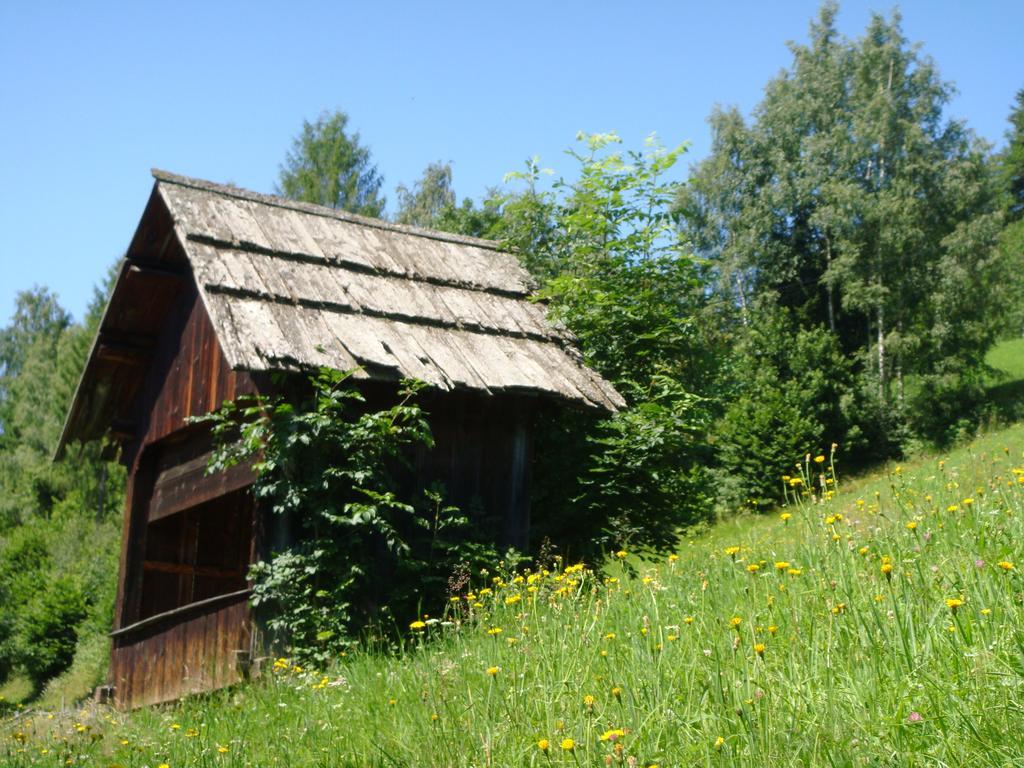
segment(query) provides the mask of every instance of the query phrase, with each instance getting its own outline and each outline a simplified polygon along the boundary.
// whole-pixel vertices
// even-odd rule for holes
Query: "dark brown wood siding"
[[[190,606],[114,633],[109,680],[113,687],[116,706],[130,708],[173,700],[185,695],[218,688],[237,682],[242,678],[241,663],[247,661],[251,646],[251,623],[248,602],[248,591],[244,591]]]
[[[189,278],[164,323],[149,367],[132,408],[135,437],[122,454],[129,471],[110,679],[117,705],[128,707],[170,700],[195,691],[206,690],[235,682],[238,651],[249,651],[251,626],[246,596],[235,596],[226,603],[180,609],[141,623],[147,525],[151,520],[215,501],[252,480],[243,470],[211,478],[193,466],[209,449],[208,431],[189,423],[190,417],[203,415],[219,407],[223,401],[259,391],[256,379],[248,373],[230,370],[193,280]],[[244,529],[248,538],[256,528],[251,520]],[[251,553],[252,539],[238,544]],[[254,515],[250,500],[246,514]]]

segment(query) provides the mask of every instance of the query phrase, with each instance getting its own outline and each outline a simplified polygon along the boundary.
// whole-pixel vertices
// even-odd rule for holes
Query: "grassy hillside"
[[[834,494],[830,464],[810,461],[791,472],[795,503],[773,517],[736,519],[685,542],[677,556],[651,564],[627,555],[602,577],[574,566],[535,574],[505,574],[500,564],[440,620],[426,616],[406,651],[388,656],[355,652],[326,672],[303,670],[282,659],[258,683],[165,708],[123,714],[89,706],[70,714],[12,711],[0,728],[0,755],[7,765],[237,766],[490,765],[1011,765],[1024,764],[1024,560],[1024,425],[980,439],[943,459],[923,459],[858,482]]]

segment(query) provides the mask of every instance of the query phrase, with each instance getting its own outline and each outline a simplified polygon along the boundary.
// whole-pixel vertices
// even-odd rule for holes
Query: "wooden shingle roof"
[[[585,366],[570,334],[547,321],[543,304],[529,300],[534,283],[515,257],[488,241],[402,226],[330,209],[156,171],[153,197],[127,256],[130,263],[159,240],[158,218],[183,250],[229,366],[254,372],[304,369],[321,366],[357,370],[359,378],[418,378],[442,390],[465,389],[488,393],[527,392],[612,411],[624,403],[612,386]],[[76,426],[74,404],[62,440],[92,437]],[[110,305],[125,304],[124,271]],[[88,366],[75,401],[87,395]]]

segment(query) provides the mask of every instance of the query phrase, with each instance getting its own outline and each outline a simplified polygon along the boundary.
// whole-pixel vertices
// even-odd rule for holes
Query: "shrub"
[[[212,469],[252,459],[258,478],[253,490],[259,503],[272,514],[286,518],[300,535],[254,565],[249,576],[256,581],[252,601],[275,643],[299,658],[323,662],[348,645],[354,636],[368,628],[377,633],[417,612],[419,601],[441,600],[446,579],[461,562],[474,566],[494,559],[494,549],[485,545],[466,516],[444,503],[440,488],[404,493],[400,476],[408,453],[416,446],[432,446],[432,437],[424,412],[413,400],[421,384],[404,383],[394,405],[378,410],[368,409],[364,396],[348,380],[349,374],[324,368],[310,378],[312,395],[297,406],[283,397],[232,404],[206,419],[213,423],[216,447]]]
[[[20,664],[25,670],[37,690],[41,690],[46,681],[67,669],[73,660],[78,638],[78,625],[87,615],[87,601],[75,580],[63,575],[47,585],[39,585],[38,597],[30,602],[21,621],[21,637],[22,645],[19,655]]]

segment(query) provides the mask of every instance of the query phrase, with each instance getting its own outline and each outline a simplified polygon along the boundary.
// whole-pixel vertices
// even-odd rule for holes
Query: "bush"
[[[25,614],[21,622],[21,637],[22,645],[19,655],[20,664],[25,670],[38,692],[48,680],[67,669],[73,660],[78,638],[78,625],[87,615],[88,604],[77,583],[71,577],[59,577],[47,585],[39,585],[39,596],[27,605]]]
[[[204,420],[212,422],[216,442],[213,469],[252,459],[258,478],[253,490],[261,506],[286,520],[301,534],[253,566],[249,575],[255,582],[252,602],[275,643],[299,658],[323,663],[349,644],[355,636],[368,629],[378,634],[418,613],[420,601],[442,601],[447,578],[461,563],[473,568],[496,559],[494,549],[485,544],[465,515],[444,503],[441,489],[428,489],[403,495],[402,466],[414,446],[432,446],[432,436],[422,409],[413,401],[419,384],[404,384],[395,405],[374,411],[342,372],[324,368],[311,378],[312,396],[297,406],[283,398],[230,404]]]

